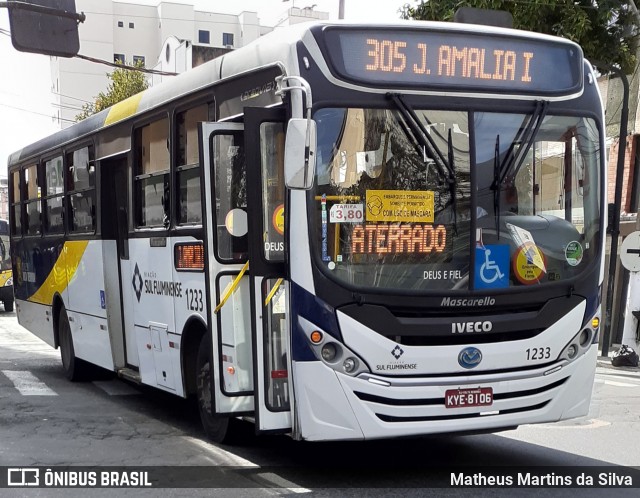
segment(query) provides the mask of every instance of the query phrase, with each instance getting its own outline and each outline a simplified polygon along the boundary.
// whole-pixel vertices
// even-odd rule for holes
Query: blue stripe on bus
[[[342,339],[334,309],[317,297],[309,293],[301,287],[292,282],[291,288],[292,332],[292,359],[296,361],[317,361],[316,357],[309,345],[307,337],[298,324],[298,316],[302,317],[316,325],[328,334],[341,341]]]

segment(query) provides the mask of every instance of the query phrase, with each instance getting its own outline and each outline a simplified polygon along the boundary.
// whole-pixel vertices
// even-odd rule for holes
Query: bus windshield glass
[[[331,276],[351,287],[422,291],[494,289],[550,284],[575,278],[596,260],[600,228],[598,131],[594,119],[552,115],[537,108],[529,114],[471,112],[431,109],[410,109],[417,127],[409,114],[398,109],[322,108],[313,116],[318,125],[317,177],[311,198],[313,204],[312,237],[316,258]]]

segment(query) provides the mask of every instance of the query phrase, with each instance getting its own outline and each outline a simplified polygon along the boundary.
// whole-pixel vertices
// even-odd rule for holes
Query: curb
[[[640,367],[616,367],[611,364],[611,358],[605,357],[598,357],[597,362],[597,366],[623,374],[628,375],[635,377],[640,377]]]

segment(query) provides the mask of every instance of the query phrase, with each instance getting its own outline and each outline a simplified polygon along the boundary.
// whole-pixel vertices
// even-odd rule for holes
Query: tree
[[[471,7],[509,11],[514,18],[514,28],[539,32],[564,37],[577,43],[584,49],[585,57],[597,67],[600,60],[603,64],[598,69],[604,73],[608,72],[604,64],[616,64],[627,74],[633,73],[636,66],[637,24],[635,6],[624,0],[453,0],[425,0],[413,7],[406,3],[401,13],[404,19],[452,21],[455,11],[460,7]]]
[[[75,117],[76,121],[80,121],[109,107],[148,88],[148,82],[143,72],[124,68],[117,68],[111,73],[107,73],[107,76],[111,81],[108,86],[106,92],[100,92],[95,98],[94,103],[87,103],[82,106],[82,112]],[[142,69],[145,66],[140,62],[134,66]]]

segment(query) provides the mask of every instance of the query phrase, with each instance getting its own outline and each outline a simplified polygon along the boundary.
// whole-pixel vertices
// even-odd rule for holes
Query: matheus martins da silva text
[[[455,486],[530,486],[534,487],[569,486],[628,487],[633,487],[633,478],[628,475],[621,475],[614,472],[603,472],[596,475],[584,473],[578,473],[574,475],[562,475],[554,473],[543,474],[521,473],[514,475],[487,475],[480,473],[471,474],[459,473],[451,473],[450,485]]]

